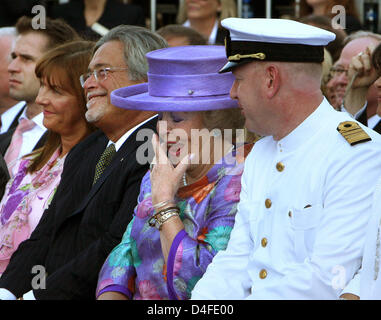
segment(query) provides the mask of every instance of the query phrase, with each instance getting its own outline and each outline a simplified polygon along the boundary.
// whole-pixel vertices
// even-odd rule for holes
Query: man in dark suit
[[[9,299],[17,297],[43,299],[94,299],[98,273],[109,253],[119,243],[132,216],[139,192],[141,179],[148,169],[148,163],[139,163],[137,149],[145,143],[151,143],[148,134],[145,142],[138,141],[137,135],[140,130],[145,129],[152,133],[156,124],[156,113],[121,109],[111,105],[110,94],[115,89],[146,81],[148,67],[145,54],[150,51],[167,46],[164,39],[144,28],[131,26],[120,26],[113,29],[97,43],[93,57],[89,65],[89,73],[80,77],[88,100],[86,118],[100,129],[73,148],[66,158],[60,184],[49,208],[45,211],[41,220],[29,240],[23,242],[13,256],[6,270],[0,279],[0,299]],[[40,266],[48,276],[42,286],[34,285],[39,274],[32,274],[34,266]],[[111,157],[111,161],[102,173],[97,162],[107,162],[102,155],[109,154],[114,147],[116,153]]]

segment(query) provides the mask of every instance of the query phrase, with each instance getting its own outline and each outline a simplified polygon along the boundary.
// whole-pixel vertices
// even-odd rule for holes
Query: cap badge
[[[263,60],[267,57],[266,56],[264,53],[260,52],[261,53],[249,54],[244,55],[238,54],[236,54],[228,57],[228,60],[231,61],[238,61],[242,59],[249,58],[257,59],[262,60]]]

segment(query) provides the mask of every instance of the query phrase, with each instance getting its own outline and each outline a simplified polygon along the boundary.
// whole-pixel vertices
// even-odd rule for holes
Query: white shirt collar
[[[324,96],[323,99],[319,106],[296,128],[286,136],[277,142],[279,146],[286,151],[290,151],[294,150],[298,147],[303,143],[307,141],[318,132],[327,121],[321,119],[331,119],[332,117],[331,112],[336,112]]]
[[[158,116],[156,115],[140,123],[136,126],[127,131],[119,140],[115,142],[115,145],[116,153],[124,143],[134,131],[138,129],[138,128],[154,118]],[[108,143],[107,147],[108,146],[112,143],[113,143],[110,139]]]
[[[218,29],[219,22],[217,18],[213,28],[208,40],[208,43],[211,45],[215,44],[216,42],[217,33]]]
[[[378,123],[381,119],[381,117],[377,114],[374,115],[367,119],[367,121],[368,127],[373,129]]]
[[[210,33],[208,41],[208,44],[215,44],[217,35],[218,28],[219,22],[217,18],[214,25],[214,26],[211,33]],[[183,25],[183,26],[187,27],[191,27],[190,22],[189,20],[186,20]]]
[[[40,129],[45,130],[47,130],[46,129],[43,124],[43,111],[36,115],[36,116],[31,119]],[[26,109],[28,108],[25,108],[19,119],[19,121],[23,118],[28,119],[26,115]]]
[[[20,111],[24,106],[25,105],[25,101],[21,101],[10,108],[3,113],[2,113],[0,117],[1,119],[1,126],[0,133],[3,133],[7,131],[15,118]]]

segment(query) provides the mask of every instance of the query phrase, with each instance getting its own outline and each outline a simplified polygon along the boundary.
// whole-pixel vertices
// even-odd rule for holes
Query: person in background
[[[10,55],[12,47],[17,35],[15,27],[2,27],[0,30],[0,133],[3,133],[7,131],[16,127],[18,122],[18,118],[21,114],[21,110],[25,107],[25,102],[19,102],[11,97],[9,94],[9,79],[8,66],[10,62]]]
[[[332,57],[333,63],[337,61],[339,58],[344,45],[343,43],[345,38],[347,37],[347,33],[342,29],[332,28],[332,19],[326,16],[319,15],[315,15],[311,14],[303,17],[298,20],[299,22],[307,24],[324,29],[331,32],[335,33],[336,36],[334,40],[328,44],[325,48],[328,50]]]
[[[349,35],[354,32],[362,30],[362,26],[360,21],[358,12],[356,6],[355,0],[300,0],[300,17],[302,18],[306,16],[311,14],[315,15],[324,16],[331,18],[338,14],[337,10],[333,10],[333,6],[340,6],[344,7],[345,11],[345,26],[344,31]]]
[[[116,90],[113,94],[118,107],[140,110],[151,110],[159,112],[157,132],[152,141],[155,157],[150,169],[143,178],[133,220],[129,224],[121,242],[111,253],[104,264],[99,276],[97,292],[97,299],[189,299],[191,290],[217,252],[225,249],[232,229],[240,190],[240,179],[243,171],[244,145],[235,150],[234,142],[243,126],[244,119],[236,103],[228,96],[233,80],[232,74],[221,75],[216,72],[226,61],[224,46],[186,46],[157,50],[146,55],[150,65],[148,83]],[[193,161],[189,162],[191,152],[194,156]],[[246,152],[252,147],[247,145]]]
[[[35,74],[35,67],[38,60],[46,51],[65,42],[80,39],[74,29],[61,20],[54,20],[46,18],[46,28],[34,29],[32,23],[32,19],[24,16],[19,19],[16,25],[16,29],[18,34],[11,52],[11,61],[8,66],[9,78],[9,95],[14,99],[18,101],[25,101],[26,106],[19,118],[19,122],[16,128],[0,135],[0,151],[4,158],[8,166],[11,176],[12,176],[14,165],[19,158],[42,146],[46,138],[46,129],[43,124],[42,106],[35,102],[36,97],[41,83]]]
[[[328,81],[326,86],[328,90],[328,100],[332,100],[335,104],[340,106],[342,110],[348,112],[360,122],[376,131],[376,132],[381,133],[381,118],[376,114],[377,106],[377,90],[374,85],[369,87],[367,93],[367,99],[365,104],[359,109],[351,102],[358,94],[358,92],[351,89],[349,97],[348,87],[353,85],[352,79],[354,75],[349,76],[348,72],[351,61],[355,56],[366,52],[367,48],[376,47],[381,41],[381,35],[363,31],[359,31],[348,36],[344,43],[344,47],[339,58],[336,62],[331,70],[330,80]]]
[[[66,157],[60,183],[49,207],[45,212],[30,238],[22,243],[13,255],[7,268],[0,279],[0,299],[15,299],[20,296],[26,299],[49,300],[85,300],[94,299],[99,270],[110,252],[121,240],[136,205],[141,180],[148,169],[148,165],[153,155],[149,154],[141,161],[137,158],[138,150],[152,138],[148,134],[146,143],[140,136],[140,131],[152,133],[156,126],[157,118],[155,112],[122,109],[114,106],[110,99],[111,92],[117,89],[146,81],[148,67],[145,53],[167,46],[166,41],[158,35],[142,27],[132,26],[119,26],[114,28],[96,43],[87,71],[79,79],[87,98],[85,119],[99,129],[75,146]],[[43,265],[47,275],[44,288],[33,286],[31,272],[36,265]]]
[[[263,136],[255,145],[245,161],[245,167],[241,182],[242,186],[235,222],[226,251],[219,251],[192,292],[192,299],[338,299],[342,287],[336,283],[338,268],[346,270],[340,277],[341,283],[347,284],[360,266],[367,224],[371,213],[371,202],[376,183],[375,177],[381,176],[381,135],[353,120],[348,114],[335,111],[320,91],[324,47],[335,37],[334,33],[291,20],[273,19],[247,19],[229,18],[222,21],[222,25],[230,31],[226,51],[229,62],[219,72],[232,71],[236,79],[229,95],[237,100],[246,118],[245,127]]]
[[[173,24],[171,25],[167,25],[155,31],[164,38],[168,43],[170,47],[176,46],[191,45],[206,45],[207,43],[206,38],[194,29],[180,25]]]
[[[86,110],[86,99],[78,79],[81,74],[86,72],[94,44],[92,42],[76,41],[56,47],[41,57],[36,67],[36,75],[41,84],[36,101],[43,109],[43,124],[48,130],[47,140],[42,147],[16,161],[14,178],[8,182],[4,196],[0,203],[0,275],[4,272],[12,255],[17,249],[20,243],[28,238],[38,223],[44,211],[49,205],[59,184],[65,158],[68,152],[78,143],[93,131],[94,127],[86,121],[85,114]]]
[[[229,17],[234,17],[237,15],[236,8],[236,4],[234,0],[185,0],[180,3],[177,19],[177,23],[194,29],[208,39],[208,44],[224,44],[224,38],[226,34],[226,30],[223,29],[220,24],[220,20]]]
[[[106,34],[108,30],[119,25],[130,25],[145,26],[145,18],[143,10],[139,5],[134,5],[115,0],[71,0],[70,2],[63,4],[55,4],[50,6],[49,12],[49,16],[53,18],[62,18],[78,32],[83,38],[96,41]]]

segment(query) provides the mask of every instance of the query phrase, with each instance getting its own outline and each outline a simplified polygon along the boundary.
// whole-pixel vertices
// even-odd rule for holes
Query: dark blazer
[[[3,196],[5,191],[6,185],[10,177],[7,165],[2,155],[0,155],[0,198],[1,200]]]
[[[107,0],[104,11],[102,15],[97,22],[107,28],[111,29],[121,24],[132,25],[145,26],[145,17],[143,9],[139,6],[130,4],[124,4],[116,0]],[[83,13],[84,11],[84,0],[72,0],[66,4],[56,4],[51,6],[50,11],[50,17],[63,19],[70,25],[83,37],[90,40],[97,40],[102,36],[95,32],[89,27],[86,25],[86,21]]]
[[[361,123],[366,126],[368,126],[367,112],[366,107],[363,112],[358,116],[356,120],[357,120]],[[381,120],[374,126],[376,127],[372,128],[376,132],[381,134]]]
[[[0,135],[0,152],[2,156],[5,156],[5,154],[11,142],[14,131],[15,133],[15,128],[11,129],[8,130],[8,131],[1,134]],[[35,150],[43,146],[46,141],[48,133],[48,131],[46,131],[41,137],[36,144],[33,149],[34,150]]]
[[[96,164],[108,142],[108,138],[100,131],[96,131],[72,149],[66,158],[60,184],[51,205],[44,213],[38,225],[29,239],[23,242],[13,255],[7,268],[0,279],[0,287],[7,289],[18,297],[32,289],[31,283],[35,275],[31,273],[33,266],[40,265],[44,266],[47,273],[46,289],[33,289],[34,294],[37,299],[95,299],[95,292],[99,270],[110,252],[120,241],[132,216],[139,192],[141,180],[148,169],[148,164],[140,165],[135,158],[139,146],[150,143],[150,137],[145,141],[136,141],[137,129],[123,144],[94,186],[92,185]],[[157,120],[156,118],[139,127],[154,132]]]

